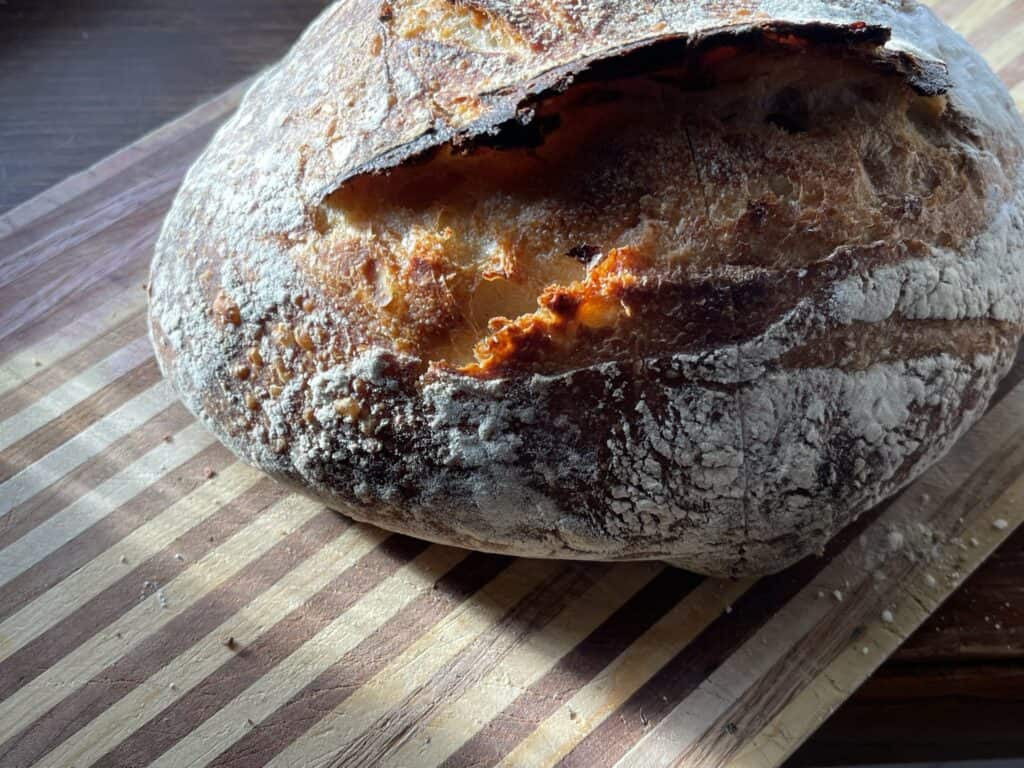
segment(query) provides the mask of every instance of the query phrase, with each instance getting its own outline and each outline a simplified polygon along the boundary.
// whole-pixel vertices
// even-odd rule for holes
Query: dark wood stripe
[[[444,768],[472,768],[476,766],[494,764],[511,751],[541,723],[623,652],[639,637],[704,580],[702,576],[668,567],[650,582],[559,661],[556,665],[478,731],[443,763]]]
[[[335,579],[303,605],[283,617],[264,634],[229,660],[212,674],[94,763],[95,768],[122,768],[127,765],[147,765],[218,712],[229,702],[330,623],[379,584],[424,550],[428,543],[401,536],[392,536]]]
[[[759,581],[733,605],[731,613],[720,616],[590,733],[557,764],[561,768],[595,768],[614,765],[649,729],[654,727],[681,701],[690,694],[778,611],[826,568],[832,560],[884,512],[890,503],[884,503],[865,514],[831,541],[823,557],[808,558],[780,573]]]
[[[115,583],[84,603],[75,611],[0,663],[0,700],[7,697],[65,656],[138,603],[145,583],[166,584],[198,560],[255,520],[263,510],[289,493],[267,477],[219,509],[213,515],[189,530],[140,564],[124,564],[125,575]],[[178,560],[174,554],[180,554],[184,559]]]
[[[5,619],[124,537],[193,491],[206,481],[205,468],[220,471],[234,462],[234,458],[227,449],[215,443],[150,486],[0,588],[0,621]]]
[[[501,664],[504,658],[533,634],[540,631],[567,606],[576,600],[610,569],[610,563],[562,563],[557,570],[511,608],[490,628],[473,641],[450,662],[433,674],[428,681],[398,701],[390,702],[389,710],[350,742],[338,745],[331,766],[337,768],[376,765],[410,736],[419,724],[428,720],[445,701],[456,700],[467,690],[478,685],[484,676]]]
[[[170,161],[185,166],[201,151],[223,119],[233,111],[251,80],[240,83],[102,160],[92,167],[70,177],[0,216],[0,253],[12,254],[46,238],[60,223],[68,221],[81,222],[93,219],[92,211],[126,186],[149,179]]]
[[[107,287],[128,288],[127,276],[132,283],[141,284],[161,223],[188,165],[180,158],[176,162],[170,161],[150,178],[133,185],[125,185],[124,179],[117,179],[118,191],[97,203],[88,213],[88,218],[68,228],[62,215],[56,230],[14,254],[3,268],[4,278],[0,286],[0,357],[7,355],[13,337],[24,328],[34,325],[51,312],[64,306],[100,301],[93,297]]]
[[[120,270],[107,275],[101,280],[88,283],[62,301],[54,302],[43,302],[39,308],[28,308],[34,319],[10,330],[5,334],[0,334],[0,362],[36,343],[43,341],[50,335],[72,326],[81,314],[83,306],[95,306],[125,296],[128,291],[141,291],[148,276],[148,257],[126,265]]]
[[[293,568],[341,534],[350,524],[338,515],[325,509],[169,622],[159,630],[141,641],[117,661],[93,677],[11,739],[0,748],[0,765],[31,765],[144,682],[164,665],[192,646],[288,573]],[[258,515],[259,510],[240,510],[228,527],[235,529],[249,523]],[[170,579],[174,574],[168,559],[173,560],[173,554],[166,550],[153,570]],[[127,588],[126,598],[137,603],[140,579],[127,578],[122,581]],[[106,623],[107,617],[103,617],[88,627],[89,634],[96,634]]]
[[[64,509],[70,502],[87,494],[128,465],[163,442],[165,436],[172,436],[193,422],[194,418],[181,403],[176,402],[134,431],[116,441],[103,451],[10,511],[4,518],[0,533],[0,549],[4,548],[33,528]]]
[[[420,636],[486,585],[512,562],[511,558],[480,553],[473,553],[437,582],[433,590],[412,602],[293,697],[285,704],[215,759],[209,768],[231,768],[268,761],[287,747],[384,668]]]
[[[116,326],[71,353],[32,375],[14,389],[0,396],[0,420],[5,420],[32,404],[37,402],[66,382],[145,334],[145,311],[137,311],[127,316]]]
[[[0,453],[0,483],[5,481],[110,413],[132,398],[158,382],[162,378],[154,358],[150,359],[51,420],[43,426],[19,440]]]

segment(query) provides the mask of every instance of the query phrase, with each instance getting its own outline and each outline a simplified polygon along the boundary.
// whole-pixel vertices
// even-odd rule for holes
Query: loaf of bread
[[[537,0],[350,0],[328,7],[281,63],[260,77],[188,175],[166,220],[151,272],[151,331],[160,364],[191,410],[244,460],[356,519],[437,542],[526,556],[603,560],[666,559],[710,575],[772,572],[820,548],[835,532],[929,467],[981,414],[1016,353],[1024,322],[1024,128],[1003,86],[967,44],[912,0],[724,0],[709,3]]]

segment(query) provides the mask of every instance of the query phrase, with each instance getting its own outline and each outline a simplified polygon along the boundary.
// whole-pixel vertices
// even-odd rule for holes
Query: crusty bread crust
[[[840,527],[926,469],[978,418],[1013,358],[1024,326],[1024,130],[1005,91],[974,51],[922,7],[906,2],[661,3],[519,4],[411,0],[337,3],[318,19],[285,60],[262,78],[190,172],[164,225],[151,272],[151,329],[160,364],[193,411],[244,459],[360,520],[445,543],[529,556],[619,560],[664,558],[707,573],[733,575],[773,571],[821,547]]]

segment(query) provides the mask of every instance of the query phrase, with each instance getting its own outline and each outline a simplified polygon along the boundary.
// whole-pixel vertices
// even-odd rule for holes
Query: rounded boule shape
[[[152,267],[150,321],[158,361],[191,410],[243,459],[360,521],[448,544],[527,556],[605,560],[666,559],[707,574],[736,575],[774,571],[821,547],[835,532],[929,467],[980,416],[1014,357],[1024,324],[1024,128],[1003,86],[967,44],[914,2],[830,3],[813,0],[701,4],[595,2],[580,4],[354,0],[329,6],[282,62],[260,77],[189,173],[164,224]]]

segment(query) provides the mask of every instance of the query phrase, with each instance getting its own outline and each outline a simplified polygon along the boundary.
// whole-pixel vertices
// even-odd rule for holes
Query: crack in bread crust
[[[700,4],[655,2],[650,9],[606,0],[563,7],[567,19],[552,23],[551,8],[476,1],[483,27],[470,29],[458,18],[403,37],[401,14],[444,7],[422,0],[390,5],[357,0],[332,6],[283,63],[266,74],[190,172],[164,225],[151,272],[151,329],[160,365],[190,407],[238,456],[361,520],[446,543],[530,556],[617,560],[666,558],[714,575],[775,571],[821,546],[840,527],[923,471],[980,415],[1013,356],[1024,320],[1024,129],[996,78],[964,43],[913,2],[852,2],[840,8],[813,0]],[[554,235],[581,229],[543,254],[531,248],[479,264],[479,249],[453,253],[472,226],[403,228],[377,209],[366,218],[377,237],[339,236],[355,219],[349,193],[385,190],[384,202],[402,198],[389,184],[446,168],[496,170],[486,159],[542,157],[572,133],[570,100],[587,96],[600,117],[602,92],[625,79],[630,96],[677,93],[721,110],[671,112],[692,136],[655,157],[678,160],[676,208],[662,216],[656,195],[628,194],[622,210],[651,205],[650,222],[683,222],[682,235],[611,215],[587,218],[567,205]],[[699,100],[666,69],[666,56],[709,56],[717,78]],[[787,90],[823,57],[850,78],[827,77],[810,96]],[[521,213],[559,185],[542,173],[540,188],[502,186]],[[762,82],[729,51],[752,42],[769,77]],[[475,322],[465,322],[472,291],[499,282],[509,291],[483,297]],[[619,158],[629,158],[629,140],[658,135],[652,120],[647,132],[619,133]],[[483,135],[524,115],[532,109],[531,130]],[[481,186],[450,187],[452,205],[475,195]],[[724,101],[732,95],[747,109],[730,123]],[[624,176],[659,181],[637,161]],[[485,338],[484,356],[456,357]],[[562,93],[554,87],[575,72],[581,81]],[[817,122],[829,103],[840,121]],[[615,168],[614,163],[586,162],[583,171]],[[428,218],[438,193],[417,209]],[[470,277],[449,276],[453,259]],[[391,181],[364,174],[390,169]]]

